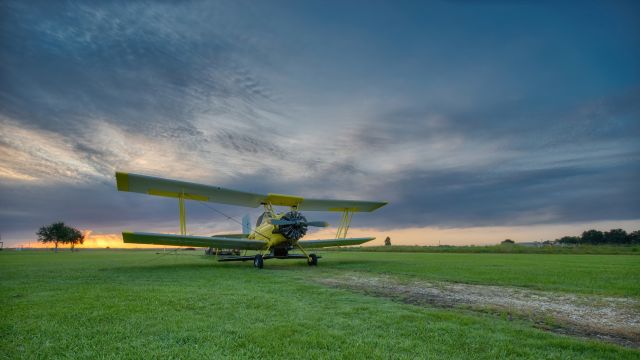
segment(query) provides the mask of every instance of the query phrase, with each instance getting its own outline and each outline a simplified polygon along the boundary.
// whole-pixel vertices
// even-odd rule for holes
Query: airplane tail
[[[249,214],[245,214],[242,219],[242,230],[244,235],[249,235],[251,232],[251,227],[250,216]]]

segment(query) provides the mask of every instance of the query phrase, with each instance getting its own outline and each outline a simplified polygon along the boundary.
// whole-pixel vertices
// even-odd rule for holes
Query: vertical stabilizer
[[[244,235],[248,235],[251,233],[251,229],[250,216],[249,214],[245,214],[242,219],[242,230]]]

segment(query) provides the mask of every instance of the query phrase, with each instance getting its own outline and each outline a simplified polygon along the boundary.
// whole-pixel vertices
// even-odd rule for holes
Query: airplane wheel
[[[259,268],[263,268],[264,261],[262,255],[258,254],[254,256],[254,267]]]
[[[309,255],[308,264],[310,266],[316,266],[318,262],[318,258],[317,258],[316,254],[311,254]]]

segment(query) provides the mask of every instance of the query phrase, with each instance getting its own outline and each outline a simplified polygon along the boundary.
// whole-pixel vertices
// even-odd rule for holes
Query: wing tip
[[[389,202],[387,201],[380,201],[378,205],[375,207],[371,209],[371,213],[372,212],[382,207],[386,206]]]
[[[134,233],[129,231],[123,231],[122,233],[122,237],[123,243],[129,243],[130,237],[133,236]]]
[[[124,172],[120,172],[116,171],[115,177],[116,177],[117,190],[120,191],[129,191],[129,174]]]

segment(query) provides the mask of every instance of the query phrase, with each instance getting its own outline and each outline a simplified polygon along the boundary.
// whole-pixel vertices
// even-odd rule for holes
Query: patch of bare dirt
[[[538,327],[560,333],[598,339],[632,347],[640,347],[640,303],[635,299],[557,293],[510,287],[440,282],[416,281],[406,282],[389,276],[373,275],[358,273],[316,280],[325,285],[354,290],[377,296],[387,297],[417,305],[431,305],[443,307],[460,307],[472,310],[507,314],[508,317],[525,318],[533,321]]]

